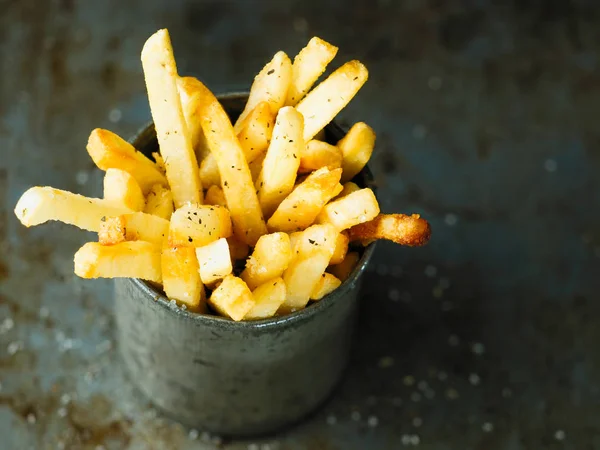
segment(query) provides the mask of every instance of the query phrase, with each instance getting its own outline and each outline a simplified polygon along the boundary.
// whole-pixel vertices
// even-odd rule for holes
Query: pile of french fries
[[[196,313],[216,313],[236,321],[263,319],[299,310],[333,292],[348,277],[359,260],[362,247],[377,239],[388,239],[403,245],[416,246],[426,244],[430,235],[429,223],[417,215],[382,214],[373,191],[352,182],[369,161],[375,144],[375,133],[366,123],[356,123],[335,146],[323,141],[323,130],[350,101],[368,78],[367,68],[358,61],[347,62],[313,88],[339,49],[315,36],[293,61],[283,52],[278,52],[255,78],[245,108],[234,124],[215,96],[196,78],[178,76],[168,30],[162,29],[146,40],[141,56],[150,105],[160,151],[150,159],[114,133],[103,129],[93,129],[86,148],[97,167],[105,172],[103,198],[90,198],[49,187],[33,187],[23,194],[15,208],[16,217],[27,227],[55,219],[98,234],[98,242],[88,242],[74,254],[75,273],[82,278],[135,277],[161,285],[167,298]]]

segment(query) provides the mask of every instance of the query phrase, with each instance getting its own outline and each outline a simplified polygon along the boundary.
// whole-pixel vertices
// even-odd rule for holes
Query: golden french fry
[[[286,297],[286,287],[283,279],[279,277],[260,285],[252,292],[255,303],[251,310],[244,316],[244,320],[254,320],[272,317],[283,303]]]
[[[181,247],[175,248],[166,246],[162,248],[161,258],[162,276],[162,282],[165,293],[168,298],[186,306],[187,309],[194,312],[204,312],[206,308],[205,305],[205,291],[199,273],[199,267],[194,248]]]
[[[153,152],[152,155],[155,161],[155,163],[157,167],[162,174],[166,176],[166,168],[164,160],[162,156],[159,152]]]
[[[290,232],[306,228],[313,223],[327,202],[341,191],[342,188],[339,182],[341,175],[341,168],[331,171],[325,167],[312,173],[300,184],[295,187],[291,194],[282,201],[275,212],[268,221],[269,230]]]
[[[342,282],[336,277],[334,275],[327,272],[324,272],[312,292],[310,298],[312,300],[319,300],[327,295],[332,292],[340,286]]]
[[[347,182],[343,184],[343,188],[342,191],[333,199],[335,200],[339,199],[353,192],[357,191],[361,189],[356,183],[351,182]]]
[[[76,226],[85,230],[98,232],[102,217],[119,215],[133,211],[121,204],[117,204],[104,199],[90,198],[50,187],[38,187],[31,187],[24,193],[16,204],[14,212],[21,223],[27,227],[38,225],[51,220],[55,220]]]
[[[154,163],[131,145],[116,134],[104,129],[94,129],[91,133],[88,140],[87,149],[90,156],[98,168],[105,171],[111,168],[120,169],[126,171],[134,177],[140,186],[144,195],[148,193],[154,184],[159,184],[163,186],[168,186],[167,180]]]
[[[336,265],[329,267],[328,271],[334,275],[343,282],[348,278],[356,266],[359,260],[360,260],[360,256],[358,252],[348,252],[346,256],[342,262]]]
[[[162,283],[161,268],[161,250],[159,246],[148,242],[140,241],[131,241],[109,246],[105,246],[99,243],[93,242],[86,243],[76,253],[74,257],[75,274],[83,278],[115,278],[119,277],[136,278]]]
[[[290,241],[294,243],[292,248],[294,255],[310,254],[315,249],[326,250],[330,258],[333,256],[336,246],[338,236],[340,233],[331,224],[319,224],[317,225],[313,225],[300,232],[293,233],[294,237],[290,237]]]
[[[202,185],[204,189],[207,189],[214,185],[221,185],[221,178],[219,170],[216,159],[213,155],[209,153],[202,161],[200,165],[199,173]]]
[[[141,55],[142,64],[147,88],[150,107],[160,148],[165,164],[167,177],[173,196],[175,206],[179,207],[187,203],[202,203],[202,192],[199,177],[198,164],[192,145],[191,137],[184,117],[177,85],[177,70],[169,35],[167,29],[162,29],[153,34],[145,43]]]
[[[348,251],[349,242],[349,238],[347,232],[343,231],[336,236],[335,248],[329,264],[332,265],[340,264],[345,258]]]
[[[190,90],[186,90],[185,85],[181,77],[177,77],[177,85],[183,113],[197,161],[199,165],[210,152],[202,129],[198,115],[197,103],[197,99]]]
[[[317,80],[324,72],[327,66],[333,59],[337,53],[338,48],[323,40],[317,37],[313,37],[306,46],[295,56],[292,68],[292,76],[290,85],[287,95],[286,104],[293,106],[297,104],[306,94]]]
[[[322,141],[316,140],[311,140],[306,145],[305,149],[302,151],[300,160],[299,173],[305,173],[317,170],[323,167],[327,167],[329,170],[333,170],[342,167],[342,153],[339,148]]]
[[[429,223],[417,214],[410,215],[398,214],[380,214],[371,220],[349,228],[349,236],[351,240],[359,240],[367,243],[379,239],[386,239],[401,245],[410,246],[423,246],[429,241],[431,234],[431,229]]]
[[[222,189],[216,184],[209,187],[206,193],[205,198],[205,203],[208,205],[215,205],[227,207],[226,200]]]
[[[251,88],[247,103],[244,110],[236,121],[234,128],[236,135],[242,131],[246,119],[254,108],[263,101],[268,103],[273,113],[277,114],[278,110],[284,105],[291,80],[292,70],[292,65],[290,59],[284,52],[280,51],[274,55],[273,59],[263,68],[255,78]]]
[[[336,144],[341,150],[343,155],[342,168],[343,170],[342,181],[347,182],[354,178],[365,166],[370,159],[374,148],[376,136],[372,128],[363,122],[360,122],[355,124],[341,140]]]
[[[145,198],[139,185],[135,179],[127,172],[120,169],[115,169],[111,168],[106,170],[105,176],[103,181],[104,189],[104,199],[116,204],[120,204],[133,211],[142,211],[145,206]]]
[[[232,273],[232,264],[228,242],[224,237],[204,246],[196,248],[196,254],[199,265],[199,271],[202,282],[207,285],[213,284],[215,281],[219,280]]]
[[[227,240],[229,246],[229,250],[231,257],[232,262],[239,260],[243,260],[246,259],[249,253],[249,246],[243,242],[240,241],[234,237],[228,237]]]
[[[153,215],[140,212],[136,212],[112,217],[105,217],[101,219],[101,223],[99,231],[99,242],[104,245],[113,245],[125,241],[145,241],[160,245],[165,241],[169,228],[169,221],[158,216]]]
[[[305,146],[303,138],[303,117],[292,107],[284,107],[279,110],[271,141],[264,160],[261,172],[255,184],[258,191],[258,197],[264,217],[269,217],[277,208],[283,199],[288,196],[293,189],[300,162],[300,155]]]
[[[229,317],[235,321],[239,321],[243,319],[246,314],[251,310],[255,303],[252,293],[244,281],[239,278],[232,275],[227,275],[222,282],[212,293],[208,301],[213,308],[223,316]]]
[[[154,185],[151,189],[146,198],[146,204],[144,210],[145,213],[150,214],[169,220],[174,210],[173,199],[172,194],[170,190],[160,185]]]
[[[250,170],[253,183],[255,183],[259,176],[266,156],[266,153],[259,156],[253,161],[249,164],[249,168]]]
[[[323,208],[317,218],[317,223],[331,223],[340,231],[362,223],[370,221],[378,215],[380,211],[378,203],[373,191],[369,188],[364,188],[349,194],[337,200],[332,201]]]
[[[310,299],[311,295],[327,267],[330,259],[330,252],[325,249],[315,248],[309,252],[295,255],[283,275],[283,279],[287,289],[286,299],[280,308],[281,313],[291,312],[305,307]]]
[[[271,233],[273,234],[263,235],[257,242],[253,252],[246,262],[246,267],[240,276],[247,284],[252,289],[275,278],[280,277],[289,264],[292,257],[292,253],[289,236],[284,233]]]
[[[237,136],[246,157],[247,162],[250,163],[255,160],[258,156],[264,154],[268,147],[271,139],[275,122],[275,114],[272,112],[268,102],[260,102],[254,109],[247,118],[244,126]]]
[[[303,114],[305,120],[304,127],[304,137],[306,141],[310,140],[334,118],[351,100],[366,81],[368,77],[368,72],[365,66],[358,61],[350,61],[339,68],[310,92],[297,104],[296,109]]]
[[[229,213],[227,209],[219,206],[199,205],[187,204],[178,209],[172,214],[170,223],[168,240],[169,246],[176,247],[202,247],[221,238],[226,238],[232,235],[232,227]]]

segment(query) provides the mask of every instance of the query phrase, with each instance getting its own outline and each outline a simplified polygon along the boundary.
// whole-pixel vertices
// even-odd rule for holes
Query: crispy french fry
[[[306,141],[310,140],[334,118],[351,100],[366,81],[368,77],[368,72],[364,65],[358,61],[350,61],[339,68],[310,92],[297,104],[296,109],[303,114],[305,120],[304,127],[304,137]]]
[[[345,258],[348,251],[349,239],[347,232],[343,231],[336,236],[335,248],[329,264],[332,265],[340,264]]]
[[[204,189],[207,189],[214,185],[221,185],[221,178],[219,170],[216,159],[213,155],[209,153],[202,161],[200,165],[199,173],[202,185]]]
[[[275,278],[280,277],[289,264],[292,257],[292,253],[289,236],[284,233],[272,233],[261,237],[257,242],[253,252],[246,262],[246,267],[240,276],[247,284],[252,289]]]
[[[190,137],[193,148],[195,152],[198,164],[200,164],[210,152],[198,117],[197,98],[193,93],[185,89],[185,85],[181,77],[177,77],[177,84],[183,113]]]
[[[258,104],[264,101],[268,103],[273,113],[277,114],[278,110],[284,105],[291,80],[292,70],[292,65],[290,59],[284,52],[280,51],[274,55],[273,59],[263,68],[255,78],[250,90],[249,98],[244,110],[235,123],[234,130],[236,134],[241,132],[245,123],[245,120]]]
[[[155,161],[155,164],[161,173],[166,176],[166,168],[164,160],[162,156],[159,152],[153,152],[152,155]]]
[[[372,128],[363,122],[357,122],[348,132],[336,145],[341,149],[343,155],[342,168],[343,170],[342,181],[347,182],[354,178],[365,166],[371,157],[375,143],[376,136]]]
[[[272,112],[268,102],[260,102],[254,109],[247,118],[244,126],[237,136],[246,157],[247,162],[250,163],[255,160],[258,156],[264,154],[268,147],[271,139],[275,122],[275,114]]]
[[[310,298],[312,300],[319,300],[327,295],[332,292],[340,286],[342,282],[336,277],[334,275],[327,272],[324,272],[312,292]]]
[[[160,245],[165,241],[169,227],[169,221],[157,216],[140,212],[136,212],[112,217],[105,217],[101,219],[101,223],[99,231],[99,242],[104,245],[113,245],[125,241],[145,241]]]
[[[214,95],[198,80],[187,76],[183,82],[191,92],[196,91],[194,95],[198,95],[198,113],[210,151],[216,160],[221,176],[221,185],[224,192],[236,236],[244,242],[250,245],[254,245],[260,236],[266,233],[267,231],[249,169],[242,149],[231,125],[229,118],[221,105]]]
[[[239,278],[232,275],[227,275],[222,282],[213,292],[208,301],[213,308],[223,316],[229,317],[235,321],[239,321],[243,319],[246,314],[251,310],[255,303],[252,293],[244,281]]]
[[[210,285],[219,280],[232,273],[232,264],[228,242],[224,237],[205,246],[196,248],[196,254],[199,265],[200,278],[205,285]]]
[[[199,267],[194,248],[181,247],[175,248],[166,246],[162,248],[161,258],[162,276],[162,282],[165,293],[168,298],[176,301],[180,304],[186,305],[187,309],[193,312],[204,312],[206,308],[205,305],[205,291],[199,273]]]
[[[255,183],[259,176],[266,156],[266,153],[259,156],[253,161],[249,164],[249,168],[250,170],[253,183]]]
[[[167,29],[162,29],[153,34],[146,42],[142,50],[141,58],[147,88],[150,107],[156,130],[157,138],[165,164],[167,177],[173,196],[175,206],[179,207],[189,202],[194,203],[202,203],[202,193],[199,177],[198,165],[191,138],[185,119],[177,86],[177,70],[169,35]]]
[[[378,203],[373,191],[369,188],[364,188],[349,194],[337,200],[335,200],[326,205],[317,217],[317,223],[331,223],[340,231],[371,220],[377,216],[380,211]]]
[[[130,173],[136,180],[140,186],[144,194],[148,193],[154,184],[159,184],[163,186],[168,186],[167,180],[154,163],[131,145],[114,133],[103,129],[94,129],[91,133],[88,140],[87,149],[90,156],[98,168],[105,171],[111,168],[120,169]]]
[[[349,229],[349,236],[351,240],[359,240],[368,243],[378,239],[384,239],[389,240],[401,245],[410,246],[423,246],[429,241],[431,234],[431,229],[429,223],[417,214],[410,215],[398,214],[380,214],[372,220],[355,226]]]
[[[128,172],[118,169],[109,168],[106,172],[103,182],[104,186],[104,198],[109,201],[115,204],[120,204],[133,211],[142,211],[145,206],[145,199],[141,189],[137,182]]]
[[[281,313],[291,312],[305,307],[309,300],[322,275],[325,271],[328,265],[330,258],[330,252],[324,249],[316,248],[309,252],[299,254],[294,257],[285,271],[283,277],[287,290],[286,299],[280,308]]]
[[[174,210],[173,199],[172,194],[170,190],[160,185],[154,185],[151,189],[146,198],[146,204],[144,210],[145,213],[150,214],[169,220]]]
[[[342,167],[342,153],[339,148],[322,141],[316,140],[311,140],[306,145],[305,149],[301,152],[301,156],[299,169],[299,173],[306,173],[326,167],[330,170],[336,169]]]
[[[290,232],[306,228],[312,224],[323,208],[328,201],[340,192],[342,188],[339,182],[341,174],[341,168],[331,171],[325,167],[312,173],[300,184],[295,187],[291,194],[282,201],[275,212],[268,221],[269,230]]]
[[[281,277],[269,281],[259,286],[252,292],[255,302],[254,306],[252,308],[244,317],[245,320],[254,320],[272,317],[283,303],[286,297],[286,285]]]
[[[329,272],[336,276],[339,280],[344,281],[348,278],[356,266],[359,260],[360,260],[360,256],[358,252],[348,252],[346,256],[342,262],[336,265],[330,266],[328,269]]]
[[[303,116],[292,107],[284,107],[279,110],[271,141],[264,160],[261,172],[255,184],[258,191],[258,197],[264,217],[268,217],[273,213],[284,198],[288,196],[293,189],[300,162],[300,156],[305,146],[302,135],[303,125]]]
[[[208,205],[215,205],[227,207],[225,196],[221,188],[217,185],[213,185],[208,188],[205,197],[205,203]]]
[[[234,237],[228,237],[227,240],[229,246],[229,250],[231,257],[232,262],[240,260],[246,259],[249,253],[249,246],[243,242],[240,241]]]
[[[361,189],[356,183],[351,182],[347,182],[343,184],[343,188],[341,192],[333,199],[335,200],[339,199],[353,192],[357,191]]]
[[[292,77],[289,89],[287,95],[286,104],[293,106],[297,104],[306,94],[317,80],[324,72],[327,66],[333,59],[337,53],[338,48],[323,40],[317,37],[313,37],[306,46],[295,56],[292,68]]]
[[[187,204],[178,209],[172,214],[170,223],[168,241],[170,246],[175,247],[202,247],[221,238],[226,238],[232,235],[232,226],[228,210],[224,207],[216,206]]]
[[[105,246],[99,243],[93,242],[86,243],[76,253],[74,257],[75,274],[83,278],[115,278],[119,277],[136,278],[162,283],[161,268],[161,254],[160,247],[148,242],[140,241],[131,241],[109,246]]]
[[[98,232],[102,217],[113,216],[133,212],[128,208],[104,199],[90,198],[69,192],[49,187],[31,187],[24,193],[16,204],[14,212],[21,223],[27,227],[38,225],[51,220],[55,220],[76,226],[85,230]]]

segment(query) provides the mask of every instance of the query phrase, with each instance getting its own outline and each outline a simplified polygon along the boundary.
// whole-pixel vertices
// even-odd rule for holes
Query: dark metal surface
[[[95,171],[84,149],[89,130],[100,125],[128,137],[149,118],[139,55],[144,40],[159,27],[170,27],[181,74],[197,73],[216,93],[247,87],[253,76],[278,48],[293,54],[314,34],[341,46],[335,65],[351,58],[362,59],[370,70],[370,81],[342,115],[349,123],[363,119],[379,133],[374,164],[385,211],[420,212],[433,223],[433,238],[426,250],[380,246],[373,272],[366,276],[358,342],[348,377],[324,410],[303,424],[273,438],[222,444],[226,448],[333,449],[397,449],[417,445],[427,449],[600,449],[600,352],[599,304],[596,300],[600,285],[600,176],[600,76],[597,68],[600,46],[600,9],[596,1],[336,1],[207,1],[0,1],[0,192],[2,196],[0,318],[0,434],[3,448],[213,448],[210,437],[160,419],[133,394],[116,362],[110,283],[77,280],[72,274],[72,255],[91,235],[56,224],[29,230],[19,227],[11,211],[19,195],[30,185],[51,185],[88,194],[99,192],[101,174]]]

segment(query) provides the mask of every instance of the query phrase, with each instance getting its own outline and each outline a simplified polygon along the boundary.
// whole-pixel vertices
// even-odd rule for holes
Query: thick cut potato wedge
[[[208,188],[205,197],[205,203],[208,205],[216,205],[226,207],[227,205],[225,197],[223,192],[221,188],[217,185],[213,185]]]
[[[249,164],[249,168],[250,170],[253,183],[255,183],[259,176],[266,156],[266,153],[259,156],[253,161]]]
[[[308,253],[303,253],[295,256],[282,276],[287,289],[286,299],[280,308],[280,313],[285,313],[304,308],[310,299],[311,295],[327,267],[330,259],[330,252],[324,249],[316,248]]]
[[[343,188],[341,192],[335,198],[335,200],[339,199],[353,192],[357,191],[361,189],[356,183],[351,182],[347,182],[343,184]]]
[[[78,250],[74,257],[75,274],[83,278],[115,278],[119,277],[132,278],[138,278],[158,283],[162,283],[161,268],[161,251],[160,247],[151,243],[142,241],[133,241],[131,242],[124,242],[111,246],[107,246],[94,242],[87,243]]]
[[[363,122],[360,122],[355,124],[341,140],[337,144],[343,154],[342,169],[343,169],[342,182],[347,182],[354,178],[365,166],[370,159],[374,148],[376,136],[372,128]]]
[[[287,95],[286,104],[294,106],[303,98],[313,85],[324,72],[327,66],[333,59],[337,53],[338,48],[317,37],[313,37],[306,46],[295,56],[292,68],[292,77],[289,89]]]
[[[339,68],[310,92],[296,105],[296,109],[303,114],[305,120],[304,127],[304,135],[305,141],[309,141],[335,117],[351,100],[366,81],[368,77],[368,72],[365,66],[358,61],[350,61]]]
[[[369,188],[364,188],[349,194],[337,200],[332,201],[323,208],[317,219],[317,223],[331,223],[340,231],[362,223],[370,221],[378,215],[380,211],[378,203],[373,191]]]
[[[49,187],[32,187],[25,192],[18,201],[14,211],[21,223],[27,227],[38,225],[51,220],[55,220],[76,226],[82,229],[95,232],[99,231],[102,218],[106,216],[115,216],[133,211],[120,204],[116,204],[104,199],[89,198],[69,192]]]
[[[232,236],[233,237],[226,238],[229,246],[229,252],[231,257],[232,263],[238,260],[242,260],[246,259],[249,253],[250,249],[248,245]]]
[[[273,317],[285,300],[286,296],[286,287],[282,278],[276,278],[265,283],[259,286],[252,292],[255,302],[254,306],[252,308],[244,317],[245,320],[255,320]]]
[[[135,179],[128,172],[118,169],[109,168],[106,172],[103,182],[104,190],[104,198],[109,201],[115,204],[120,204],[133,211],[142,211],[145,206],[145,198],[139,185]]]
[[[221,178],[218,165],[216,160],[214,156],[209,153],[202,161],[200,165],[199,174],[201,181],[202,187],[205,189],[209,189],[212,185],[221,185]]]
[[[275,121],[275,114],[272,112],[268,102],[261,102],[255,107],[246,120],[243,128],[237,136],[246,157],[247,162],[250,163],[259,156],[265,153],[270,143]]]
[[[327,295],[332,292],[340,286],[342,282],[336,277],[334,275],[327,272],[324,272],[312,292],[310,298],[312,300],[319,300]]]
[[[283,200],[269,220],[268,225],[269,229],[275,231],[282,231],[289,232],[304,229],[312,224],[328,201],[341,191],[342,187],[339,183],[341,175],[341,168],[331,171],[325,167],[310,174],[303,182],[296,186],[290,195]]]
[[[349,252],[341,263],[333,266],[329,267],[328,271],[334,275],[343,282],[348,278],[356,266],[359,260],[360,260],[360,256],[358,252]]]
[[[99,232],[99,242],[104,245],[113,245],[125,241],[135,241],[139,240],[153,243],[161,246],[166,239],[169,228],[169,221],[160,217],[140,212],[136,212],[112,217],[106,217],[102,218]]]
[[[269,217],[276,209],[284,198],[288,196],[293,189],[300,162],[300,156],[305,146],[303,138],[303,117],[292,107],[283,107],[279,111],[273,132],[272,139],[263,162],[262,170],[255,184],[258,191],[258,197],[264,217]]]
[[[94,129],[90,134],[87,145],[87,150],[90,156],[98,168],[105,171],[112,168],[124,170],[133,176],[138,183],[144,194],[147,194],[155,184],[159,184],[163,186],[168,186],[167,180],[154,163],[131,145],[116,134],[104,129]]]
[[[150,214],[169,220],[174,210],[173,199],[172,194],[170,190],[160,185],[154,185],[151,189],[146,198],[146,204],[144,210],[145,213]]]
[[[280,277],[289,264],[292,257],[292,253],[289,236],[284,233],[272,233],[261,237],[258,241],[251,255],[246,262],[246,267],[240,276],[252,290],[260,285],[275,278]]]
[[[193,312],[205,312],[205,289],[200,279],[198,263],[195,252],[196,249],[183,247],[178,248],[162,247],[161,259],[163,286],[166,296],[170,299],[175,300],[180,304],[186,305],[187,309]]]
[[[336,239],[335,248],[332,256],[330,261],[330,265],[334,265],[339,264],[344,260],[348,251],[349,239],[347,232],[343,231],[337,235]]]
[[[429,223],[417,214],[410,215],[398,214],[380,214],[372,220],[355,226],[349,229],[349,236],[351,240],[359,240],[366,244],[378,239],[384,239],[389,240],[401,245],[410,246],[423,246],[429,241],[431,234],[431,229]]]
[[[232,264],[228,242],[224,237],[205,246],[196,248],[196,254],[199,265],[200,278],[205,285],[210,285],[219,280],[232,273]]]
[[[210,305],[222,315],[230,318],[236,321],[242,320],[247,313],[253,308],[255,301],[251,291],[243,280],[232,275],[227,275],[222,282],[213,292],[208,301]]]
[[[175,206],[180,207],[187,203],[202,203],[202,193],[199,177],[198,164],[190,135],[183,112],[177,85],[177,70],[169,35],[166,28],[158,31],[149,38],[144,45],[141,55],[142,64],[147,88],[149,102],[158,141],[165,164],[167,177],[173,196]]]
[[[226,238],[232,235],[232,227],[228,209],[219,206],[197,205],[187,204],[176,210],[171,217],[168,240],[169,246],[176,247],[201,247],[209,244],[221,238]]]
[[[292,70],[292,65],[290,59],[284,52],[280,51],[274,55],[273,59],[263,68],[255,78],[250,90],[249,98],[244,110],[235,123],[234,130],[236,134],[241,132],[246,122],[246,119],[259,103],[264,102],[268,103],[273,114],[277,114],[280,108],[284,105],[291,80]]]
[[[325,167],[332,170],[342,167],[342,153],[339,148],[322,141],[316,140],[310,140],[301,154],[299,173],[307,173]]]

